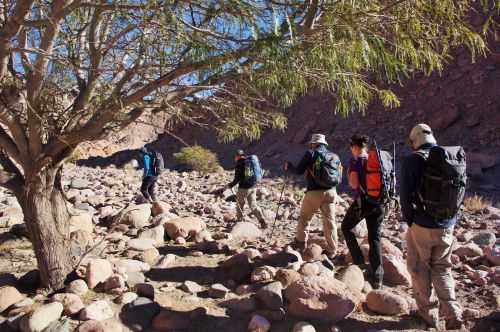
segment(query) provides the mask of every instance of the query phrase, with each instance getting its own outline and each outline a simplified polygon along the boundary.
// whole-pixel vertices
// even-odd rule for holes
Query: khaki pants
[[[254,188],[247,189],[239,188],[237,192],[236,198],[237,204],[237,220],[242,222],[243,218],[243,210],[247,201],[251,211],[251,213],[261,222],[265,221],[262,210],[258,207],[257,202],[256,193],[256,189]]]
[[[439,301],[440,309],[443,314],[445,319],[461,318],[461,309],[456,299],[455,290],[455,284],[451,270],[451,256],[454,244],[453,227],[442,229],[436,229],[426,228],[413,224],[409,229],[407,233],[407,248],[408,252],[407,261],[408,269],[412,277],[413,289],[414,294],[420,313],[426,316],[436,315],[437,311],[437,302],[430,300],[433,296],[433,287]]]
[[[303,199],[298,224],[296,239],[301,242],[307,242],[307,229],[311,219],[316,212],[320,210],[322,216],[323,230],[328,246],[327,251],[333,254],[336,252],[338,240],[336,223],[335,222],[335,215],[336,191],[334,188],[329,190],[321,190],[307,191]]]

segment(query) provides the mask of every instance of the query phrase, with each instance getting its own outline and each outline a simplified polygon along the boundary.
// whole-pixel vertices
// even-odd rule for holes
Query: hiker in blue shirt
[[[146,147],[141,147],[140,151],[142,155],[143,170],[144,170],[143,174],[143,178],[141,188],[141,192],[148,202],[152,203],[156,201],[156,196],[154,192],[154,188],[157,180],[157,178],[154,174],[153,165],[153,161],[150,153]]]

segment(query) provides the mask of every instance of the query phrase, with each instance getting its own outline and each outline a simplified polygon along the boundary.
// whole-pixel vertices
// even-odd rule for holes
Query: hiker
[[[290,170],[298,175],[306,173],[307,189],[302,202],[295,240],[294,246],[298,249],[304,248],[308,239],[307,230],[311,219],[315,213],[319,210],[321,211],[324,235],[327,243],[326,253],[329,258],[333,258],[336,254],[338,242],[337,229],[335,221],[336,187],[341,181],[342,175],[342,166],[337,155],[327,150],[328,144],[323,134],[313,134],[309,146],[302,159],[296,167],[289,161],[285,162],[284,168],[285,172]]]
[[[144,146],[139,150],[142,156],[143,172],[143,178],[141,188],[141,192],[147,201],[151,203],[156,202],[156,196],[154,190],[155,185],[159,174],[155,174],[154,160],[154,156],[152,150],[151,152]]]
[[[243,210],[245,206],[245,202],[248,202],[251,212],[258,220],[262,228],[267,228],[267,224],[262,211],[257,204],[256,186],[262,177],[262,172],[258,158],[254,155],[246,156],[243,150],[237,150],[233,160],[236,162],[234,180],[226,186],[228,189],[232,189],[238,183],[238,190],[236,195],[237,211],[237,221],[243,221],[244,217]]]
[[[365,219],[368,232],[370,270],[370,278],[374,289],[379,289],[382,287],[383,277],[382,253],[381,248],[381,228],[385,215],[385,207],[382,201],[378,201],[370,198],[367,194],[367,177],[368,149],[369,137],[364,135],[352,135],[350,142],[350,147],[352,155],[349,163],[348,176],[348,181],[350,188],[354,191],[353,202],[347,211],[342,223],[341,228],[348,248],[354,264],[358,265],[362,270],[366,270],[365,260],[353,230],[359,222]]]
[[[462,202],[465,191],[465,154],[461,147],[439,147],[430,127],[425,124],[418,124],[410,131],[409,142],[414,152],[405,158],[402,166],[401,181],[401,206],[404,219],[409,226],[407,233],[407,261],[408,269],[412,277],[412,286],[418,309],[418,313],[430,327],[436,327],[439,323],[439,312],[436,301],[431,301],[433,287],[439,301],[441,311],[444,315],[447,329],[460,329],[463,324],[461,307],[456,298],[455,285],[451,270],[451,257],[455,240],[453,234],[454,226],[457,220],[457,212]],[[448,174],[454,174],[452,178],[447,178]]]

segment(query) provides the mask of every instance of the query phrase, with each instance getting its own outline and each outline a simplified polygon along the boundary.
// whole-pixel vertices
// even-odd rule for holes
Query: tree
[[[224,140],[242,136],[254,138],[266,127],[283,128],[287,123],[282,109],[312,88],[334,93],[337,99],[336,111],[347,113],[352,109],[363,110],[372,97],[380,98],[387,106],[398,104],[397,97],[385,86],[418,72],[430,72],[442,68],[452,48],[465,45],[475,54],[486,49],[481,35],[467,25],[467,16],[471,11],[472,0],[374,0],[343,1],[323,0],[225,0],[213,1],[197,0],[3,0],[0,10],[0,137],[1,158],[0,184],[13,192],[21,204],[36,255],[43,285],[53,289],[61,288],[67,275],[74,268],[69,249],[68,211],[61,181],[61,166],[81,142],[99,139],[109,131],[123,128],[146,112],[170,112],[173,119],[196,121],[193,111],[209,114],[218,120],[213,123]],[[497,14],[498,6],[483,0],[488,16]]]

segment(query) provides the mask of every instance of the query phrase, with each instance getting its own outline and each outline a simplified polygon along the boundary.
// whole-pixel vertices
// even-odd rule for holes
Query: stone
[[[164,226],[168,236],[172,239],[176,239],[180,237],[186,239],[193,237],[198,233],[205,229],[206,225],[200,218],[192,217],[183,217],[170,220],[164,223]]]
[[[23,332],[42,332],[46,328],[53,322],[58,320],[60,318],[63,311],[63,305],[58,302],[52,302],[54,303],[45,304],[39,307],[29,314],[24,317],[23,318],[20,323],[20,330]]]
[[[116,222],[121,223],[135,227],[137,229],[141,229],[148,225],[149,219],[151,215],[151,209],[149,204],[142,204],[140,205],[132,205],[123,210],[118,214],[116,218]]]
[[[105,332],[103,323],[99,321],[90,320],[84,322],[78,327],[77,332]]]
[[[146,283],[139,283],[134,286],[135,290],[139,297],[150,298],[148,299],[154,300],[154,296],[155,294],[153,285]]]
[[[87,293],[89,289],[87,284],[84,280],[80,279],[79,279],[72,281],[66,288],[67,292],[75,294],[79,296],[83,296]]]
[[[133,272],[146,272],[150,270],[150,265],[146,263],[137,260],[129,259],[120,259],[118,260],[113,261],[113,262],[117,270],[121,270],[126,273]]]
[[[176,260],[176,258],[177,256],[173,254],[168,254],[163,257],[160,260],[156,266],[157,268],[161,268],[164,269],[172,266],[172,265]]]
[[[229,280],[233,280],[238,283],[242,283],[248,280],[252,273],[252,265],[248,257],[244,255],[240,254],[236,254],[220,264],[218,270],[224,275],[225,279]]]
[[[500,246],[495,246],[493,249],[487,248],[486,253],[486,259],[494,266],[500,266]]]
[[[230,290],[223,285],[221,284],[213,284],[208,290],[208,296],[212,297],[213,298],[221,298],[221,299],[225,298],[230,291]]]
[[[255,297],[246,297],[242,298],[238,298],[232,299],[227,300],[222,303],[221,302],[221,306],[228,308],[237,312],[246,313],[254,312],[257,308],[257,303]]]
[[[189,328],[191,324],[191,320],[188,314],[173,311],[169,310],[163,310],[152,320],[152,326],[155,331],[164,331],[181,330],[185,330]]]
[[[92,234],[86,231],[82,230],[77,230],[70,233],[70,239],[72,243],[73,244],[83,248],[87,246],[92,240]]]
[[[196,243],[201,243],[210,242],[214,240],[210,232],[206,229],[204,229],[196,234],[194,239]]]
[[[323,251],[322,247],[315,243],[308,245],[305,249],[303,253],[303,259],[306,261],[311,262],[320,260],[322,256],[322,251]]]
[[[185,238],[183,237],[178,237],[175,239],[175,243],[179,245],[185,245],[187,242]]]
[[[87,263],[86,275],[86,279],[88,287],[92,289],[100,283],[104,282],[113,274],[113,270],[110,262],[104,259],[92,259]]]
[[[141,232],[138,237],[140,239],[150,239],[154,240],[154,245],[160,245],[164,243],[164,239],[165,231],[164,227],[161,225],[148,229],[146,229]]]
[[[136,293],[132,292],[126,292],[118,296],[114,301],[115,303],[124,305],[130,303],[134,301],[138,298],[138,295]]]
[[[138,284],[146,282],[145,281],[145,275],[141,272],[127,272],[126,274],[127,278],[126,279],[126,283],[128,287],[133,288]]]
[[[124,289],[125,287],[125,280],[123,276],[118,274],[114,274],[107,279],[104,284],[104,290],[106,291],[110,291],[114,289]]]
[[[24,297],[15,287],[9,286],[5,286],[0,288],[0,313],[4,311],[11,306],[20,301],[24,299]]]
[[[484,246],[493,247],[495,244],[497,239],[496,238],[495,234],[492,232],[481,232],[477,234],[472,238],[472,242],[480,246]]]
[[[276,275],[277,269],[271,266],[262,266],[257,268],[252,272],[251,277],[251,281],[254,283],[272,281]]]
[[[160,255],[159,251],[155,248],[151,248],[146,250],[139,254],[136,258],[150,265],[155,265],[158,261]]]
[[[85,307],[81,312],[80,317],[81,320],[93,320],[100,321],[108,319],[113,317],[113,311],[109,303],[105,300],[99,300],[93,302]]]
[[[395,315],[408,314],[409,308],[407,300],[403,297],[385,290],[374,290],[367,294],[366,301],[367,307],[372,311],[379,314],[386,315]]]
[[[18,285],[19,289],[20,289],[27,292],[32,292],[39,288],[41,284],[41,281],[40,274],[39,270],[35,269],[28,272],[23,275],[19,280]]]
[[[70,186],[71,188],[80,190],[89,188],[90,184],[88,180],[80,178],[73,178],[71,181]]]
[[[267,319],[260,315],[254,314],[252,316],[248,326],[248,332],[267,332],[271,329],[271,324]]]
[[[348,317],[356,308],[361,302],[362,296],[359,292],[355,292],[342,282],[332,278],[321,276],[316,276],[312,277],[305,277],[289,286],[284,292],[285,296],[289,303],[288,308],[289,313],[295,316],[307,319],[314,319],[332,322],[337,322]]]
[[[52,322],[49,326],[45,328],[43,332],[70,332],[70,320],[66,318],[56,321]]]
[[[24,298],[24,299],[20,301],[15,303],[13,306],[15,308],[22,308],[31,307],[35,303],[33,299],[29,298]]]
[[[238,240],[254,240],[262,236],[262,232],[257,225],[254,224],[250,222],[237,222],[233,227],[230,234],[232,235],[233,239]]]
[[[354,290],[360,292],[362,291],[365,285],[365,281],[363,271],[356,265],[350,265],[339,273],[338,279],[344,283],[349,287]]]
[[[87,213],[82,213],[80,214],[71,216],[69,220],[69,233],[71,233],[80,230],[84,231],[90,234],[92,234],[94,226],[93,224],[91,215]]]
[[[300,273],[294,270],[290,269],[279,269],[276,274],[275,279],[281,283],[283,287],[284,288],[286,288],[290,285],[301,278],[301,277]]]
[[[283,288],[282,284],[278,281],[267,284],[257,291],[256,296],[260,304],[266,308],[272,310],[279,310],[283,305],[283,301],[282,292]]]
[[[160,312],[160,305],[154,302],[147,298],[142,298],[140,297],[124,306],[120,315],[121,320],[130,328],[135,331],[149,331],[150,329],[153,318]]]
[[[62,303],[63,307],[63,310],[64,314],[69,315],[73,315],[81,311],[84,307],[83,301],[81,299],[78,295],[70,293],[58,293],[53,296],[51,300],[56,301]]]
[[[151,211],[152,216],[154,217],[167,213],[171,210],[171,206],[167,203],[161,201],[157,201],[152,204]]]
[[[130,249],[138,251],[144,251],[149,249],[154,248],[155,242],[155,240],[151,239],[141,238],[137,238],[139,239],[132,239],[128,241],[127,245]]]
[[[299,322],[295,324],[292,330],[292,332],[316,332],[316,330],[314,327],[314,326],[307,322]]]
[[[254,259],[259,258],[262,256],[259,250],[254,248],[249,248],[242,251],[241,254],[246,256],[251,260],[256,260]]]
[[[323,265],[319,262],[315,262],[311,263],[306,263],[303,265],[302,266],[299,271],[303,276],[318,276],[321,272],[321,266],[319,265]]]
[[[411,276],[407,269],[407,265],[402,259],[392,255],[388,255],[383,258],[384,278],[383,276],[385,282],[391,285],[396,285],[411,286]]]
[[[483,255],[483,251],[482,250],[477,244],[473,243],[467,243],[469,244],[460,245],[452,252],[457,255],[462,259],[481,256]]]
[[[187,280],[182,284],[181,289],[186,292],[191,294],[195,294],[199,293],[203,291],[203,287],[201,286],[197,283],[196,282]]]

